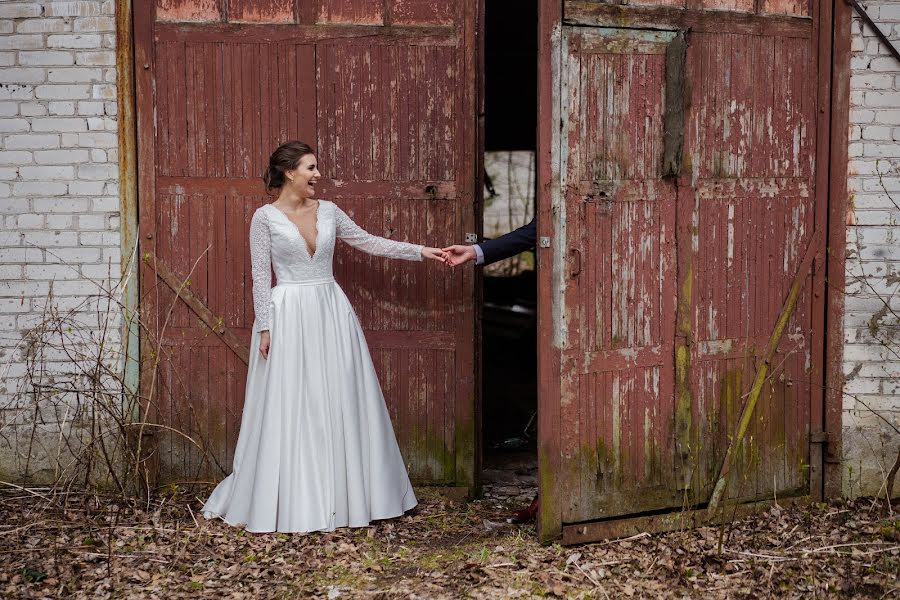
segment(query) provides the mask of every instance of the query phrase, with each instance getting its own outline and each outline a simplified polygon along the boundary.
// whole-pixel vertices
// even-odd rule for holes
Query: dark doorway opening
[[[534,252],[526,252],[521,255],[484,267],[482,350],[482,446],[484,450],[485,495],[512,504],[527,504],[536,492],[537,396],[536,340],[537,336],[537,295]],[[485,0],[485,151],[484,236],[488,239],[497,237],[529,222],[534,216],[536,191],[535,162],[537,116],[537,0]]]

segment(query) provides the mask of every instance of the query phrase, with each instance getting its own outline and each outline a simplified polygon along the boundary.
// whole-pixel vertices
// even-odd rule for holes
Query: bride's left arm
[[[336,237],[343,240],[352,246],[369,254],[391,258],[414,261],[421,261],[424,257],[444,261],[443,253],[440,249],[426,247],[422,245],[396,241],[368,233],[358,225],[339,207],[335,206],[335,217]]]

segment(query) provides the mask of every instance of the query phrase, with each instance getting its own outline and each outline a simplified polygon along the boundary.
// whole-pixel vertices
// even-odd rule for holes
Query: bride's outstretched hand
[[[435,260],[443,263],[447,263],[449,257],[442,249],[430,247],[424,247],[422,251],[422,256],[427,259]]]

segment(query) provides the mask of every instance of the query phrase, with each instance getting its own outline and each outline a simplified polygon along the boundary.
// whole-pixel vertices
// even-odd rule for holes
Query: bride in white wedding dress
[[[361,326],[345,294],[334,280],[332,267],[336,238],[373,255],[415,261],[427,258],[445,262],[447,257],[440,249],[390,240],[368,234],[332,202],[314,199],[314,186],[320,176],[311,147],[301,142],[287,142],[273,152],[265,179],[268,189],[281,189],[277,201],[260,207],[251,218],[250,240],[255,318],[241,427],[233,462],[233,472],[217,486],[202,509],[207,518],[219,517],[228,523],[255,532],[307,532],[368,525],[370,521],[398,516],[418,504],[401,456]],[[277,284],[272,288],[270,269],[274,269]]]

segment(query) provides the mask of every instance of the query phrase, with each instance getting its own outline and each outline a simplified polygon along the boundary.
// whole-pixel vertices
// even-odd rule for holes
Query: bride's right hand
[[[442,249],[430,247],[423,247],[422,252],[423,258],[434,260],[444,263],[448,262],[448,255]]]
[[[263,358],[267,360],[270,346],[270,331],[266,330],[260,333],[260,341],[259,350]]]

